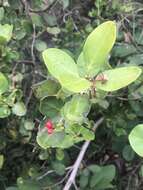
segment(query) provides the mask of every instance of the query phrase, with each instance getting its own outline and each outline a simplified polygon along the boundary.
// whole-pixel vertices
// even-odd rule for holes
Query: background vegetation
[[[43,81],[47,79],[47,71],[40,53],[48,47],[56,47],[64,49],[77,57],[81,51],[84,41],[88,34],[99,24],[107,20],[115,20],[118,28],[118,34],[116,43],[111,54],[110,62],[112,66],[138,65],[142,66],[143,62],[143,5],[142,1],[120,0],[88,0],[84,1],[80,0],[32,0],[28,1],[24,0],[2,0],[0,3],[0,20],[1,24],[9,24],[13,25],[13,32],[11,40],[7,43],[2,44],[0,48],[0,70],[7,78],[9,82],[9,88],[5,93],[0,96],[0,180],[0,190],[15,190],[58,190],[63,189],[64,185],[68,178],[70,170],[77,157],[81,149],[83,142],[77,144],[67,149],[50,148],[46,150],[42,149],[36,142],[36,136],[39,126],[43,125],[46,119],[52,116],[55,110],[50,103],[48,98],[43,100],[49,90],[46,85],[39,89],[39,82]],[[139,190],[143,189],[143,161],[134,153],[129,144],[128,135],[135,125],[143,122],[143,90],[142,81],[143,75],[134,83],[127,88],[108,94],[106,99],[97,101],[88,115],[94,122],[102,116],[105,119],[96,132],[96,138],[90,145],[81,164],[73,189],[100,190],[108,189],[121,190]],[[1,29],[0,30],[0,36],[6,32]]]

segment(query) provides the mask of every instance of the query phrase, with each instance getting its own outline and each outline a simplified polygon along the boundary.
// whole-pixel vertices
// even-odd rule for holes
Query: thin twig
[[[36,35],[35,24],[33,24],[33,33],[32,42],[31,49],[31,53],[33,64],[35,64],[35,59],[36,61],[34,53],[34,48]]]
[[[42,175],[38,177],[37,176],[37,180],[41,180],[42,179],[48,175],[52,173],[53,173],[57,172],[55,170],[51,170],[49,171],[48,171]],[[72,169],[73,166],[68,166],[70,167],[65,168],[65,170],[69,170]]]
[[[75,188],[75,190],[79,190],[74,180],[73,184]]]
[[[33,76],[32,84],[36,83],[35,82],[35,68],[36,64],[35,60],[36,60],[34,52],[34,47],[35,43],[36,33],[35,24],[33,24],[33,34],[32,38],[31,53],[32,61],[34,66],[33,71],[34,71]],[[33,92],[31,87],[27,100],[26,101],[26,105],[25,103],[26,107],[27,107],[31,99]]]
[[[66,177],[67,179],[69,175],[72,170],[72,168],[70,168],[66,174],[63,178],[63,179],[56,183],[48,187],[44,188],[44,190],[47,190],[52,189],[52,188],[57,186],[63,183],[66,179]]]
[[[81,150],[73,166],[73,168],[69,178],[63,190],[69,190],[71,186],[75,181],[75,178],[77,174],[79,168],[84,156],[87,149],[91,141],[86,141],[83,145]],[[95,123],[94,127],[93,128],[95,132],[96,130],[101,123],[102,123],[104,119],[103,117],[101,118]]]
[[[34,62],[31,60],[18,60],[17,63],[19,64],[23,64],[30,65],[34,66]]]

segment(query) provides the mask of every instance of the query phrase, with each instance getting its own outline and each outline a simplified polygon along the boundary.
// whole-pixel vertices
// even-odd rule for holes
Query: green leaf
[[[110,184],[113,179],[114,179],[116,170],[115,171],[115,166],[113,165],[108,165],[106,166],[99,167],[101,168],[100,171],[98,167],[97,166],[97,171],[95,171],[95,174],[91,177],[90,186],[91,187],[96,187],[96,189],[101,190],[107,189],[113,186]]]
[[[23,29],[17,29],[15,32],[15,36],[14,36],[16,40],[22,40],[26,35],[26,31]]]
[[[75,137],[81,137],[82,141],[83,139],[86,140],[94,140],[95,136],[93,131],[92,130],[90,125],[89,127],[89,125],[85,127],[85,126],[80,125],[77,123],[71,124],[71,126],[68,122],[69,125],[65,128],[65,132],[70,135],[73,135]]]
[[[143,114],[143,108],[142,110],[143,104],[143,87],[142,83],[143,79],[143,75],[141,75],[138,80],[136,80],[133,84],[129,86],[128,91],[129,89],[128,95],[129,103],[131,107],[131,110],[135,112],[136,116],[141,116],[142,118]],[[135,101],[131,100],[134,99],[135,99]]]
[[[35,45],[36,49],[40,52],[45,51],[43,50],[47,49],[47,45],[46,42],[39,40],[38,39],[35,43]]]
[[[41,189],[39,183],[38,182],[31,179],[30,180],[26,180],[21,177],[20,176],[17,180],[18,190],[29,190],[27,189],[31,190],[29,189],[36,190],[40,190]]]
[[[40,101],[40,107],[39,109],[42,114],[50,118],[52,118],[58,116],[60,113],[60,111],[63,105],[63,102],[59,99],[58,99],[55,97],[47,97]]]
[[[42,17],[38,14],[34,13],[30,13],[31,19],[33,24],[34,24],[39,27],[42,27],[43,25],[43,21]]]
[[[42,149],[39,154],[39,159],[42,160],[47,160],[49,158],[49,154],[47,150],[44,150]]]
[[[5,12],[3,7],[0,7],[0,21],[2,21],[4,17],[4,12]]]
[[[53,14],[52,16],[49,12],[49,14],[45,13],[43,13],[42,16],[44,20],[47,24],[48,26],[55,27],[53,26],[57,25],[57,19],[56,15]]]
[[[69,6],[70,2],[69,0],[61,0],[61,2],[63,5],[63,9],[65,9]]]
[[[46,129],[45,128],[43,129],[42,130],[38,132],[37,138],[37,142],[43,149],[47,149],[49,147],[60,147],[60,145],[64,139],[65,135],[65,133],[63,132],[54,132],[54,133],[49,135]]]
[[[0,168],[1,170],[4,162],[4,157],[1,153],[0,156]]]
[[[79,180],[80,186],[80,188],[84,188],[88,185],[89,177],[87,176],[81,175],[80,178],[80,182]]]
[[[87,77],[88,76],[88,72],[86,66],[86,62],[85,61],[83,52],[81,52],[77,60],[77,64],[79,75],[82,77]],[[106,61],[102,68],[101,67],[101,71],[104,70],[112,69],[111,65]]]
[[[24,121],[24,126],[26,130],[33,130],[35,125],[33,121],[29,120],[25,120],[27,121]]]
[[[89,171],[91,171],[93,173],[97,173],[101,172],[102,168],[101,167],[97,165],[91,164],[92,165],[88,166]]]
[[[143,124],[140,124],[138,125],[133,129],[129,135],[129,141],[131,146],[136,153],[142,157],[143,157]]]
[[[63,150],[59,148],[60,149],[56,149],[56,159],[61,161],[62,160],[64,159],[65,155]]]
[[[2,43],[9,42],[12,36],[13,26],[14,25],[8,25],[10,24],[1,25],[0,23],[0,43]]]
[[[106,22],[100,25],[88,36],[83,49],[84,57],[86,64],[87,73],[89,77],[94,77],[102,68],[107,61],[108,55],[112,48],[115,42],[116,36],[116,26],[115,22],[109,21]]]
[[[84,119],[87,115],[89,113],[90,107],[91,106],[89,100],[87,96],[76,95],[72,97],[72,99],[65,104],[62,110],[63,117],[64,117],[66,121],[74,123],[81,123],[85,120]]]
[[[48,134],[48,132],[46,128],[42,128],[38,133],[37,138],[37,142],[39,145],[40,146],[44,149],[46,149],[50,147],[57,148],[62,148],[60,149],[68,148],[74,144],[75,142],[75,140],[72,135],[69,135],[64,132],[66,131],[55,131],[57,130],[56,127],[54,133],[50,134]]]
[[[140,177],[143,177],[143,165],[141,165],[139,172]]]
[[[15,115],[20,116],[24,116],[26,114],[26,110],[27,111],[25,106],[23,102],[18,102],[15,104],[14,105],[12,109],[12,111]]]
[[[122,58],[128,56],[137,52],[136,48],[132,45],[123,43],[118,43],[113,49],[112,56],[113,54],[113,58],[114,57]]]
[[[0,118],[5,118],[9,116],[11,112],[10,107],[9,109],[8,105],[4,104],[0,104]]]
[[[80,176],[80,180],[79,181],[80,187],[81,189],[86,187],[88,185],[90,174],[89,170],[85,168],[82,172]]]
[[[83,52],[81,52],[77,60],[77,65],[79,74],[81,77],[85,77],[86,75],[87,70],[86,69],[86,64],[84,58]]]
[[[65,174],[65,165],[59,162],[53,162],[52,166],[55,171],[58,175],[62,175],[61,176]]]
[[[0,72],[0,95],[5,92],[8,88],[8,82],[4,75]]]
[[[84,139],[88,141],[89,140],[94,140],[95,136],[93,131],[84,127],[81,127],[81,131],[80,132],[82,135]]]
[[[131,147],[132,146],[126,145],[123,150],[122,154],[124,159],[127,161],[132,161],[134,158],[135,154]]]
[[[56,96],[61,87],[60,86],[58,83],[53,80],[49,79],[44,81],[43,81],[32,86],[32,88],[36,97],[36,98],[40,99],[50,96]]]
[[[127,63],[128,61],[128,64],[137,65],[135,66],[139,65],[143,65],[143,54],[137,54],[129,56],[126,60]]]
[[[72,146],[73,146],[73,144],[77,143],[75,142],[76,138],[75,140],[71,135],[65,135],[65,136],[61,142],[57,147],[64,149],[64,148],[68,148]]]
[[[65,52],[59,49],[53,48],[52,48],[45,50],[43,53],[43,58],[46,65],[50,73],[60,82],[63,87],[64,88],[70,91],[78,93],[79,92],[84,91],[90,88],[91,83],[85,79],[79,76],[77,66],[72,58]]]
[[[56,27],[47,27],[47,32],[51,34],[56,35],[60,33],[61,32],[60,28]]]
[[[102,75],[103,76],[107,79],[107,81],[103,83],[104,82],[98,81],[96,83],[96,88],[106,91],[114,91],[124,87],[135,81],[140,75],[142,71],[139,67],[133,66],[129,66],[131,67],[124,67],[108,70],[103,72]]]

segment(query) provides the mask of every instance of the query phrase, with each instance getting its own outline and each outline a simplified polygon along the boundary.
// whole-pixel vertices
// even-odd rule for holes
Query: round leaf
[[[123,150],[122,154],[124,159],[127,161],[132,161],[134,159],[135,153],[131,147],[132,146],[126,145]]]
[[[33,130],[35,125],[33,121],[29,120],[25,120],[27,121],[24,121],[24,126],[26,130]]]
[[[91,85],[91,83],[85,79],[79,76],[77,66],[72,58],[65,52],[59,49],[53,48],[49,48],[43,52],[43,58],[46,65],[49,71],[61,84],[64,88],[70,91],[78,93],[79,92],[89,89]]]
[[[114,91],[124,87],[135,81],[140,75],[142,71],[141,70],[139,67],[135,66],[131,66],[129,67],[125,67],[113,69],[104,71],[102,74],[105,79],[108,80],[103,83],[102,81],[97,81],[96,84],[96,88],[106,91]]]
[[[46,98],[42,100],[41,100],[40,104],[40,108],[39,108],[41,113],[46,116],[50,118],[52,118],[58,116],[58,113],[59,115],[61,109],[63,105],[63,102],[59,99],[58,99],[55,97],[48,97]]]
[[[76,123],[80,123],[78,122],[82,123],[84,119],[87,115],[90,109],[90,103],[88,97],[85,96],[75,95],[72,99],[65,104],[62,111],[63,115],[63,117],[64,117],[66,121]]]
[[[8,106],[4,104],[0,104],[0,118],[5,118],[9,116],[11,112],[9,107]]]
[[[63,132],[56,132],[52,134],[48,135],[48,131],[47,133],[46,129],[42,129],[42,130],[38,132],[37,141],[37,142],[43,149],[47,149],[49,147],[60,147],[60,145],[62,142],[65,136],[65,133]]]
[[[23,102],[18,102],[15,104],[14,105],[12,109],[13,113],[18,116],[24,116],[26,113],[26,108]]]
[[[44,97],[51,96],[55,96],[58,92],[60,89],[61,88],[59,84],[53,80],[49,79],[47,80],[46,80],[36,84],[37,85],[33,85],[32,89],[33,89],[35,96],[39,99],[46,98]]]
[[[142,157],[143,157],[143,124],[139,124],[141,125],[137,125],[131,132],[129,136],[129,141],[133,149],[136,153]]]
[[[0,23],[0,43],[4,43],[9,41],[10,40],[12,36],[13,26],[8,24],[2,25]]]
[[[44,41],[38,40],[35,42],[35,45],[36,49],[40,52],[45,50],[47,47],[47,45]]]
[[[21,177],[20,177],[16,179],[18,180],[17,181],[18,189],[21,190],[29,190],[27,189],[31,190],[29,189],[36,190],[40,190],[40,186],[38,182],[34,180],[30,179],[32,180],[26,180]]]

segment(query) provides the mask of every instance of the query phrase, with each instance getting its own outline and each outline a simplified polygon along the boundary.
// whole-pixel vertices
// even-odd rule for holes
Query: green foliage
[[[110,21],[108,21],[98,26],[87,38],[84,45],[83,50],[83,56],[85,61],[86,75],[89,77],[93,77],[99,72],[104,69],[104,65],[105,65],[108,59],[109,52],[110,52],[115,42],[116,38],[116,25],[114,22]]]
[[[49,118],[55,118],[60,116],[63,121],[62,126],[66,129],[59,132],[55,131],[51,134],[46,133],[44,128],[38,132],[37,141],[39,145],[43,148],[53,147],[66,148],[73,145],[73,144],[82,140],[92,140],[94,137],[94,135],[88,131],[91,129],[83,129],[83,126],[79,125],[85,125],[89,126],[89,122],[87,116],[90,110],[91,106],[89,90],[91,94],[97,89],[105,91],[114,91],[124,87],[135,81],[140,75],[142,71],[139,67],[135,66],[126,67],[111,69],[109,69],[109,64],[107,62],[108,55],[114,44],[116,36],[116,26],[114,22],[109,21],[102,24],[95,29],[87,38],[84,45],[83,50],[78,59],[77,65],[70,55],[63,51],[59,49],[54,48],[50,48],[44,51],[42,55],[45,63],[51,75],[57,79],[60,83],[63,88],[74,93],[82,92],[84,91],[86,95],[73,95],[71,99],[65,103],[62,108],[60,101],[55,97],[55,93],[51,94],[52,96],[48,98],[41,100],[40,109],[42,114]],[[76,127],[80,128],[75,132],[83,137],[75,136],[73,124],[78,124]],[[42,89],[46,85],[41,85],[40,91],[43,91],[43,98],[45,93]],[[58,130],[58,126],[56,126],[56,130]],[[81,76],[86,77],[86,78],[79,77]],[[95,80],[93,77],[96,75]],[[48,83],[49,89],[50,91],[50,87]],[[100,100],[99,102],[100,106],[101,104]],[[56,139],[57,141],[53,140]]]
[[[107,91],[114,91],[124,87],[135,81],[140,75],[142,71],[139,67],[131,66],[133,67],[129,66],[131,67],[126,67],[118,68],[110,70],[105,71],[102,73],[105,78],[107,81],[106,80],[104,84],[103,85],[102,81],[96,83],[96,87],[102,90]]]
[[[111,183],[114,178],[115,178],[115,174],[116,170],[114,165],[101,166],[97,165],[89,165],[86,170],[85,168],[81,174],[80,179],[80,186],[82,189],[86,189],[89,183],[91,189],[95,188],[99,190],[107,189],[111,188],[112,190],[114,186]]]
[[[63,105],[63,101],[61,100],[59,100],[55,97],[51,97],[53,96],[45,98],[40,101],[40,105],[39,109],[42,114],[50,118],[52,118],[58,116],[60,113],[60,111]]]
[[[17,0],[5,0],[0,2],[0,95],[0,190],[6,190],[51,189],[62,190],[67,180],[66,176],[77,157],[84,141],[92,141],[79,168],[75,182],[77,188],[85,190],[102,189],[142,189],[142,160],[135,154],[134,150],[140,155],[137,151],[142,151],[137,147],[142,147],[141,134],[133,135],[132,140],[136,147],[129,146],[128,141],[128,135],[135,125],[141,122],[143,114],[143,89],[142,85],[143,77],[141,73],[143,61],[142,60],[143,49],[142,26],[142,5],[141,1],[135,2],[124,2],[115,0],[111,1],[100,0],[94,1],[74,1],[64,0],[56,1],[52,0],[48,1],[36,0],[23,1]],[[96,132],[92,129],[99,116],[104,117],[104,122]],[[49,120],[52,124],[52,129],[51,131],[45,126]],[[115,173],[115,168],[113,164],[117,165],[116,176]],[[44,58],[45,65],[42,63]],[[139,139],[141,144],[137,143]]]
[[[10,25],[6,24],[4,25],[0,25],[0,44],[3,44],[10,41],[11,37],[12,37],[13,25]]]
[[[72,123],[76,123],[81,124],[84,122],[85,118],[88,114],[90,109],[90,102],[87,96],[84,96],[76,95],[72,97],[72,99],[65,104],[62,110],[63,116],[66,122]]]
[[[26,108],[23,102],[17,102],[17,103],[13,105],[12,111],[15,115],[20,116],[22,116],[26,114]]]
[[[29,189],[38,190],[40,189],[40,185],[34,180],[25,180],[21,177],[17,179],[17,183],[18,187],[19,190],[25,190]]]
[[[0,118],[4,118],[9,116],[11,112],[9,106],[5,104],[0,104]]]
[[[49,79],[47,80],[46,80],[36,84],[37,85],[33,85],[33,91],[36,97],[36,98],[41,99],[42,99],[49,96],[56,96],[59,90],[60,90],[60,86],[56,81]]]
[[[135,154],[131,147],[132,146],[126,145],[124,148],[122,153],[125,160],[130,161],[134,159]]]
[[[5,92],[8,88],[8,82],[4,75],[1,73],[0,74],[0,95]]]
[[[143,142],[143,125],[141,124],[139,125],[137,125],[131,132],[129,136],[129,140],[132,147],[135,152],[142,157],[143,157],[143,148],[142,150]]]
[[[54,132],[53,134],[49,135],[48,134],[47,132],[46,134],[47,131],[43,129],[44,130],[42,130],[38,133],[37,140],[38,143],[42,148],[47,149],[49,147],[55,147],[64,148],[68,147],[68,145],[70,141],[70,138],[68,143],[67,145],[67,140],[65,136],[65,133],[63,132]],[[66,140],[66,144],[65,142]]]
[[[4,156],[2,155],[0,155],[0,170],[3,166],[4,160]]]
[[[50,73],[57,79],[58,79],[62,86],[64,88],[70,91],[75,92],[80,92],[85,90],[89,88],[90,86],[90,82],[89,82],[85,79],[81,78],[78,73],[77,66],[74,61],[68,54],[61,50],[53,48],[49,49],[48,49],[43,52],[43,57],[46,65]]]
[[[112,184],[111,186],[111,181],[114,179],[115,175],[115,166],[113,165],[107,165],[109,166],[100,167],[98,166],[94,172],[96,173],[92,176],[90,183],[90,187],[95,187],[100,190],[104,189],[113,188]]]

